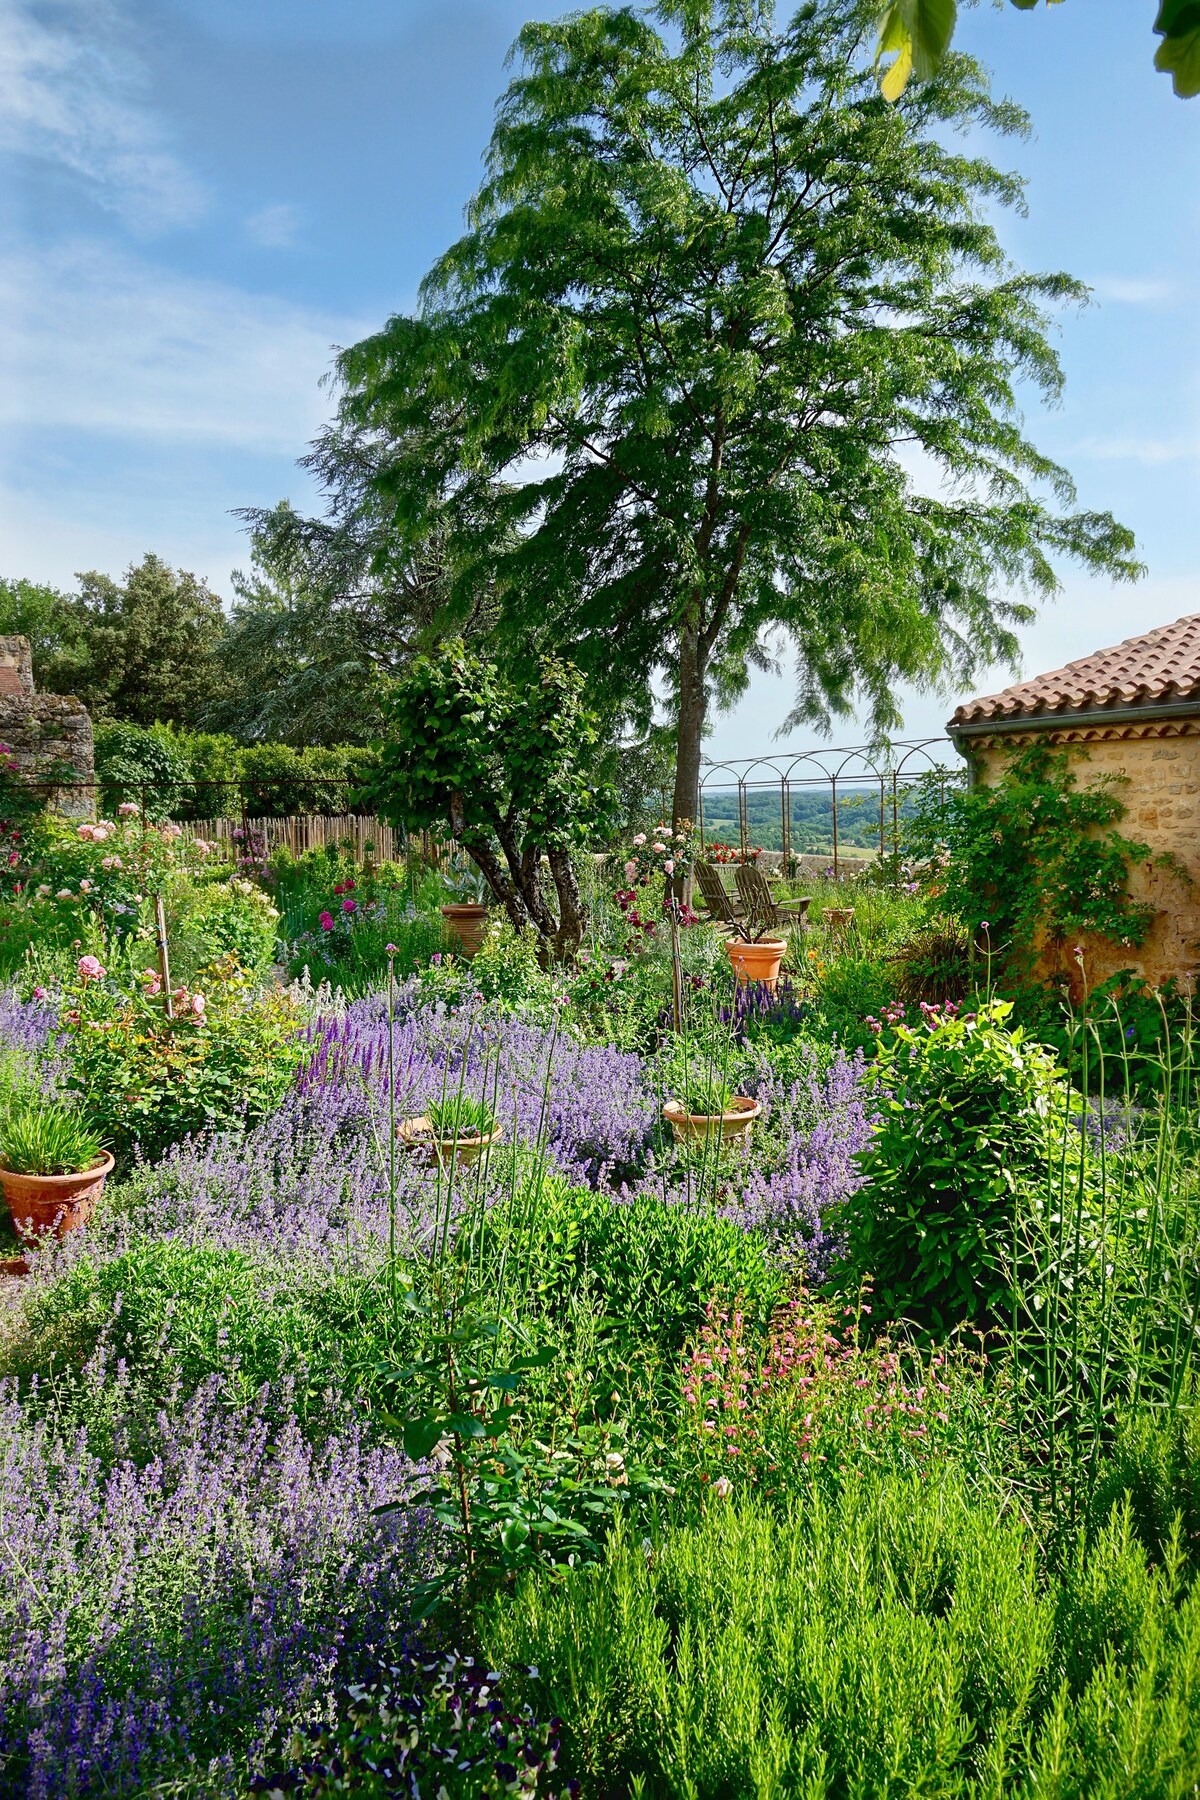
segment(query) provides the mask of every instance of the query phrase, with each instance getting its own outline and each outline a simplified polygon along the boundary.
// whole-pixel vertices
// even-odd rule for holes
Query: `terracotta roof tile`
[[[1200,699],[1200,614],[1194,614],[1006,689],[997,694],[971,700],[958,707],[950,723],[950,729],[982,722],[1072,714],[1102,709],[1161,705],[1176,701]]]

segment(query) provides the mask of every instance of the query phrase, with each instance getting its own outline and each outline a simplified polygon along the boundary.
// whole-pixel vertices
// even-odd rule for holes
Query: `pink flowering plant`
[[[959,1450],[984,1457],[1003,1432],[1003,1395],[986,1402],[979,1377],[988,1363],[983,1350],[933,1348],[924,1354],[881,1338],[869,1342],[870,1288],[866,1284],[854,1303],[822,1302],[803,1292],[777,1310],[764,1337],[754,1329],[746,1308],[709,1305],[704,1325],[682,1359],[680,1452],[688,1479],[721,1497],[746,1486],[784,1501],[816,1483],[836,1485],[863,1476],[871,1466],[926,1472],[933,1460]]]
[[[65,990],[61,1020],[69,1066],[66,1086],[79,1093],[88,1117],[121,1159],[127,1162],[136,1147],[152,1161],[189,1134],[215,1129],[241,1118],[260,1120],[278,1103],[303,1055],[304,1015],[297,1002],[277,987],[261,993],[231,956],[211,964],[192,985],[174,986],[168,1017],[158,971],[151,963],[133,980],[109,970],[97,956],[84,955]]]

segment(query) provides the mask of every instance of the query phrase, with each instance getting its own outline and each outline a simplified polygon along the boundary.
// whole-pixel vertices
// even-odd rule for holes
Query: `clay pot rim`
[[[747,950],[768,952],[776,950],[787,951],[787,940],[783,938],[767,938],[751,941],[731,936],[724,939],[727,950],[732,949],[742,952]]]
[[[463,902],[461,903],[450,903],[441,907],[440,910],[443,916],[457,916],[465,914],[476,915],[488,912],[488,906],[486,902]]]
[[[720,1114],[689,1113],[680,1100],[672,1099],[665,1103],[661,1115],[670,1122],[685,1120],[691,1122],[741,1122],[755,1119],[761,1115],[762,1108],[760,1102],[748,1096],[734,1096],[730,1109]]]
[[[53,1175],[42,1175],[26,1174],[10,1169],[0,1158],[0,1182],[7,1178],[40,1186],[49,1191],[62,1182],[77,1182],[87,1177],[104,1178],[111,1173],[115,1165],[115,1159],[110,1152],[101,1152],[99,1161],[84,1170]]]
[[[443,1137],[435,1135],[431,1122],[427,1116],[422,1115],[403,1120],[397,1128],[397,1134],[407,1148],[436,1146],[445,1149],[485,1147],[502,1137],[502,1126],[498,1123],[490,1133],[482,1135]]]

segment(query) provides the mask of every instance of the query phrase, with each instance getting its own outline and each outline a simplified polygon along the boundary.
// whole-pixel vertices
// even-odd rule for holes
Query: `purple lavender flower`
[[[0,1763],[30,1797],[134,1793],[175,1768],[205,1777],[206,1791],[240,1791],[242,1774],[262,1768],[291,1720],[327,1702],[339,1683],[367,1670],[405,1617],[405,1594],[430,1568],[434,1539],[422,1509],[377,1514],[374,1508],[409,1495],[420,1472],[392,1448],[368,1449],[355,1425],[334,1434],[319,1451],[307,1444],[289,1413],[289,1395],[264,1392],[247,1411],[229,1411],[214,1379],[176,1415],[159,1414],[138,1454],[105,1469],[81,1433],[61,1437],[6,1385],[0,1387],[0,1512],[4,1519],[5,1580],[0,1587]]]

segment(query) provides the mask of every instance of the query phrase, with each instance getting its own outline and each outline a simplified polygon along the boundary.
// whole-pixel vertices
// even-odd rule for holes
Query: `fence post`
[[[835,773],[831,778],[832,830],[833,852],[833,872],[835,881],[839,880],[839,844],[837,798],[837,777]]]

